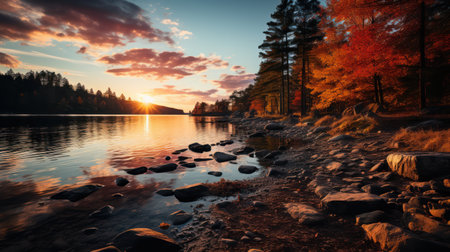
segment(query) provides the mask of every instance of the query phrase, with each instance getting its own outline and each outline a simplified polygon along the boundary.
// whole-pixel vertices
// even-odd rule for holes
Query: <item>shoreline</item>
[[[299,127],[294,124],[282,122],[283,130],[264,130],[264,126],[276,121],[272,119],[254,118],[234,119],[229,121],[249,134],[265,131],[266,135],[283,136],[293,142],[301,141],[302,146],[291,147],[280,154],[276,160],[287,160],[286,164],[272,165],[257,178],[243,181],[249,186],[239,193],[237,199],[214,204],[206,211],[211,217],[206,219],[202,212],[198,212],[193,221],[177,233],[173,232],[177,241],[184,245],[184,251],[317,251],[321,250],[368,251],[388,250],[405,251],[412,248],[413,244],[418,248],[449,249],[450,245],[447,240],[449,227],[432,216],[425,216],[424,211],[417,206],[416,201],[443,199],[449,201],[450,197],[443,191],[436,192],[433,199],[425,187],[431,182],[415,182],[391,172],[385,163],[386,156],[397,151],[388,144],[394,132],[367,133],[350,140],[329,142],[330,136],[323,132],[312,133],[315,127],[309,126]],[[373,196],[378,201],[377,205],[370,201],[359,203],[345,202],[342,207],[349,211],[355,209],[355,213],[348,213],[328,207],[324,199],[328,193],[341,193],[360,197]],[[318,212],[321,221],[309,223],[303,220],[308,218],[308,213],[301,209],[305,204]],[[440,226],[440,231],[426,232],[429,225]],[[415,224],[425,226],[411,230],[407,227]],[[340,167],[335,169],[328,166],[333,163]],[[396,229],[394,235],[391,229]]]

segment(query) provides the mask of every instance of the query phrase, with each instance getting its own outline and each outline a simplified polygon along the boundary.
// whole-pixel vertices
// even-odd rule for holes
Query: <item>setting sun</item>
[[[140,97],[141,102],[146,104],[153,103],[154,103],[154,98],[147,95],[141,95],[141,99]]]

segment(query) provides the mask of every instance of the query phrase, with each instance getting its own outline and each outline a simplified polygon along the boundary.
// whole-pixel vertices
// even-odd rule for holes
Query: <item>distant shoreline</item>
[[[109,113],[111,114],[103,113],[96,114],[94,113],[55,113],[51,114],[43,113],[17,113],[19,114],[13,113],[8,114],[2,113],[4,114],[0,114],[0,117],[15,117],[36,116],[131,116],[152,115],[190,115],[187,113],[183,113],[175,114],[177,113],[167,114],[128,114],[122,113],[124,114],[118,113]]]

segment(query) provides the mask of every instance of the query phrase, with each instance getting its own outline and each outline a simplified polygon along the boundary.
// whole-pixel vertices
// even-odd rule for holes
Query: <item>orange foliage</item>
[[[252,100],[250,107],[250,110],[255,110],[260,114],[264,113],[265,109],[265,101],[263,99],[259,98]]]

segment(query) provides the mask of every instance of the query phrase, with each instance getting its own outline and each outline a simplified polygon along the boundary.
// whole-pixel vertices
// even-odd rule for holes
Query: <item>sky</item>
[[[109,86],[118,96],[122,94],[135,100],[149,99],[153,103],[182,109],[186,112],[192,109],[196,101],[213,102],[218,99],[227,98],[232,92],[246,87],[252,83],[259,66],[258,46],[262,43],[270,14],[274,12],[280,0],[161,0],[157,1],[133,0],[7,0],[0,5],[0,72],[6,72],[10,68],[17,72],[48,70],[60,73],[73,85],[79,82],[89,89],[105,91]]]

